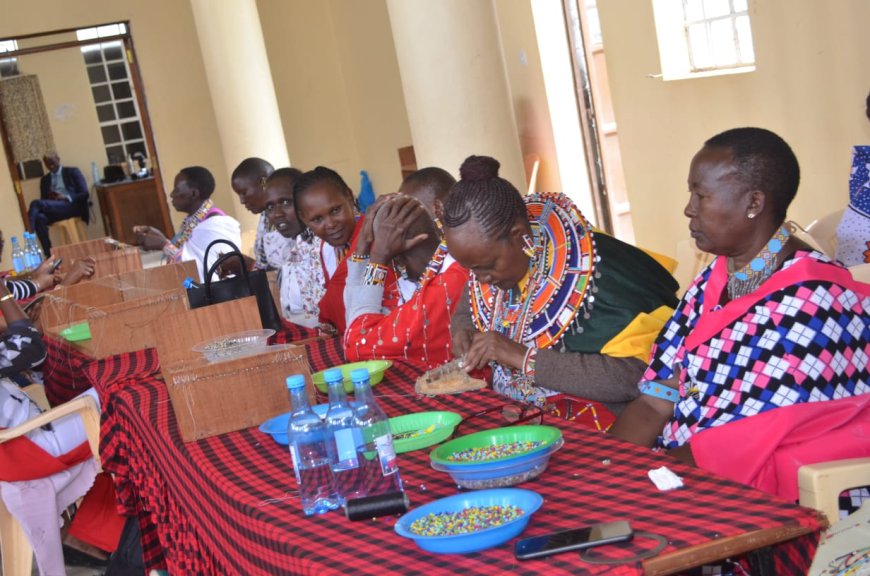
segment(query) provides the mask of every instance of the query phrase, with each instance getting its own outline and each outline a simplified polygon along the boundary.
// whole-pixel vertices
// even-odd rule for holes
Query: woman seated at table
[[[464,357],[467,371],[493,366],[493,389],[516,400],[543,406],[554,402],[559,394],[602,402],[615,413],[637,396],[636,381],[642,373],[653,341],[676,303],[676,281],[656,260],[642,251],[605,234],[593,232],[577,208],[564,194],[533,194],[523,198],[514,186],[498,176],[499,163],[490,157],[471,156],[460,167],[461,178],[449,194],[442,210],[447,248],[458,262],[471,271],[470,291],[466,290],[453,318],[453,354]],[[613,416],[603,411],[591,423],[606,428]]]
[[[265,182],[264,199],[264,214],[270,227],[276,232],[264,235],[262,246],[262,257],[265,265],[278,271],[281,315],[290,322],[312,328],[318,326],[319,303],[325,291],[324,270],[320,259],[322,240],[306,230],[297,217],[294,206],[293,186],[302,172],[293,168],[281,168],[272,173]]]
[[[201,276],[206,249],[211,242],[218,239],[228,240],[239,247],[241,242],[239,222],[215,206],[211,198],[215,188],[215,181],[213,175],[205,167],[191,166],[182,169],[175,178],[170,198],[174,209],[187,214],[180,228],[170,242],[161,231],[151,226],[134,226],[133,230],[136,237],[136,244],[147,250],[163,250],[164,260],[173,263],[190,260],[195,260]],[[226,246],[222,249],[212,251],[210,264],[219,257],[220,253],[228,251]]]
[[[358,219],[353,193],[338,173],[326,167],[320,166],[304,173],[298,178],[294,186],[294,199],[296,214],[309,231],[321,240],[320,260],[325,280],[325,292],[319,303],[319,319],[322,325],[331,325],[338,334],[343,334],[346,327],[345,310],[343,297],[347,274],[346,256],[359,231],[362,221]]]
[[[99,470],[91,457],[83,424],[78,416],[69,416],[18,438],[0,444],[0,497],[9,511],[23,527],[35,553],[40,574],[64,574],[64,562],[59,527],[60,513],[89,491]],[[11,428],[21,425],[40,413],[40,409],[13,379],[19,373],[40,363],[45,358],[45,347],[39,333],[5,287],[0,283],[0,309],[7,324],[0,337],[0,429]]]
[[[728,130],[708,140],[692,160],[688,180],[690,196],[685,210],[691,234],[699,248],[718,257],[696,278],[658,338],[640,388],[641,394],[622,414],[610,432],[622,439],[646,446],[658,445],[691,462],[693,439],[706,436],[698,433],[781,407],[868,393],[868,357],[870,353],[870,286],[854,281],[846,270],[791,235],[784,221],[799,184],[799,165],[791,149],[778,135],[758,127]],[[746,454],[745,444],[730,447]],[[762,433],[757,450],[768,436]]]
[[[468,272],[449,255],[431,214],[421,202],[412,196],[400,194],[383,196],[367,211],[364,225],[353,254],[348,261],[348,276],[344,294],[348,327],[344,339],[345,358],[349,361],[376,359],[402,359],[430,369],[451,360],[450,320],[468,278]],[[400,277],[392,290],[385,286],[387,271],[398,268]]]

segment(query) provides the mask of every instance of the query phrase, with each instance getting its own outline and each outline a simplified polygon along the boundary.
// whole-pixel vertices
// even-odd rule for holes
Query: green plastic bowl
[[[73,342],[88,340],[92,338],[90,331],[88,322],[83,322],[71,326],[61,331],[60,335],[67,340]]]
[[[434,411],[409,414],[388,419],[393,437],[393,445],[396,453],[403,453],[422,449],[440,443],[451,436],[455,427],[462,419],[460,415],[454,412],[444,411]]]
[[[527,426],[512,426],[483,431],[459,437],[438,447],[430,453],[430,458],[433,464],[437,464],[451,468],[476,468],[523,459],[531,458],[538,453],[546,450],[562,438],[562,433],[558,428],[550,426],[534,425]],[[473,461],[459,461],[448,458],[454,453],[470,449],[514,443],[515,442],[540,442],[541,444],[528,451],[497,458]]]
[[[361,368],[369,369],[370,381],[372,387],[380,383],[383,378],[385,371],[392,366],[392,362],[388,360],[372,360],[346,364],[334,367],[334,368],[342,370],[344,387],[347,393],[353,393],[353,384],[351,380],[351,374],[353,370]],[[316,373],[312,375],[312,379],[315,385],[320,392],[327,394],[328,390],[324,377],[325,370]]]

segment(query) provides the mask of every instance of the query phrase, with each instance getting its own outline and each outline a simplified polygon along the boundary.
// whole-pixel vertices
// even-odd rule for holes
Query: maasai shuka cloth
[[[658,338],[643,380],[668,380],[679,366],[681,399],[675,404],[673,417],[662,430],[662,445],[671,448],[684,444],[698,431],[731,422],[775,408],[803,402],[831,400],[870,392],[868,385],[868,359],[870,355],[870,286],[853,281],[846,269],[835,265],[820,253],[799,251],[753,293],[719,306],[720,297],[727,285],[727,264],[724,257],[717,258],[690,286],[673,316]]]

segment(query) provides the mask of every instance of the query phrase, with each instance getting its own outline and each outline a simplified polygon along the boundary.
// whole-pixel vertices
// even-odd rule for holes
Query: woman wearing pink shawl
[[[867,394],[870,351],[870,286],[854,281],[848,271],[792,236],[784,220],[799,183],[799,163],[788,145],[777,135],[757,127],[730,130],[711,138],[692,160],[688,181],[690,194],[685,213],[698,248],[718,256],[688,289],[675,312],[658,337],[640,387],[641,396],[626,408],[610,432],[633,443],[660,447],[685,460],[715,467],[717,461],[728,462],[727,468],[739,468],[736,463],[747,462],[765,445],[800,435],[805,424],[823,430],[826,410],[815,410],[812,418],[779,419],[777,424],[763,414],[778,408],[806,403],[825,402]],[[869,403],[856,401],[846,422],[867,423]],[[729,439],[728,431],[742,432],[758,423],[756,443]],[[705,443],[705,431],[722,428],[715,442]],[[751,483],[761,471],[750,474],[739,474],[742,481]],[[827,424],[833,430],[845,424],[842,418]],[[855,446],[866,451],[866,436]],[[747,424],[739,427],[735,423],[745,419]]]

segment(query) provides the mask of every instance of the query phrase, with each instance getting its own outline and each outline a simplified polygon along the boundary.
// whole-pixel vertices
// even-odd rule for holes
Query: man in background
[[[89,220],[88,200],[89,196],[88,186],[82,173],[78,168],[62,166],[58,154],[52,151],[45,154],[42,161],[49,172],[40,179],[40,199],[32,202],[29,208],[29,217],[31,228],[36,234],[46,255],[50,255],[51,245],[48,229],[51,224],[68,218],[79,217],[87,224]]]

